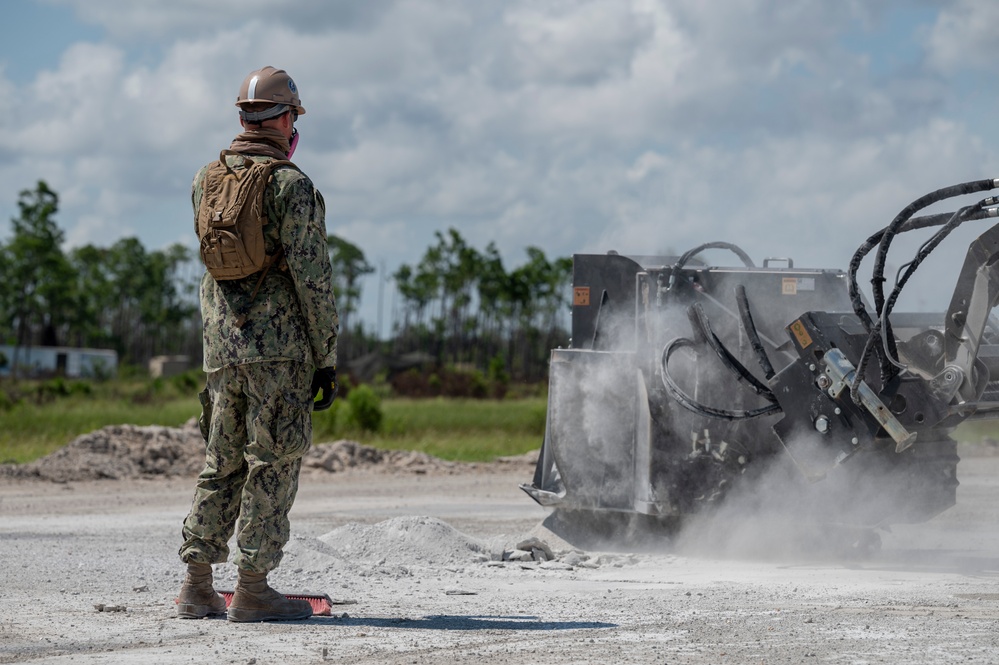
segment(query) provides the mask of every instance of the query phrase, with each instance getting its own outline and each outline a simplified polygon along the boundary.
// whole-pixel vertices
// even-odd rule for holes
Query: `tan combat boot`
[[[230,604],[227,617],[230,622],[251,622],[307,619],[312,616],[311,604],[303,600],[291,600],[269,587],[266,580],[266,573],[256,573],[240,569],[233,598]]]
[[[178,600],[177,611],[178,617],[188,619],[203,618],[211,614],[221,614],[226,612],[226,604],[224,598],[213,589],[212,565],[208,564],[188,563],[187,575],[181,588]]]

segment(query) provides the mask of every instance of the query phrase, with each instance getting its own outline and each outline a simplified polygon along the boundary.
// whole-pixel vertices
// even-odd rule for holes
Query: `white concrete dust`
[[[280,591],[327,593],[337,602],[332,616],[297,622],[250,625],[176,619],[173,601],[184,573],[175,553],[193,489],[192,478],[133,479],[55,483],[10,478],[0,484],[0,584],[0,663],[285,663],[546,663],[952,663],[993,663],[999,654],[999,457],[964,452],[958,505],[929,523],[896,527],[884,536],[883,550],[866,559],[788,558],[772,561],[709,553],[576,551],[538,526],[546,514],[516,487],[531,475],[531,465],[485,465],[470,472],[433,475],[369,470],[304,476],[292,515],[293,539],[271,581]],[[551,546],[555,561],[496,561],[493,546],[508,550],[534,536]],[[215,566],[218,587],[231,586],[234,572],[228,564]],[[97,611],[99,604],[125,611]]]

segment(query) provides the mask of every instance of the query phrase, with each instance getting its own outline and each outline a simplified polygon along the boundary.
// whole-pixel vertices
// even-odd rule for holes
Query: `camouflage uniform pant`
[[[302,363],[275,361],[248,364],[224,368],[209,375],[207,383],[208,402],[203,419],[203,434],[207,428],[206,466],[199,476],[191,510],[183,525],[184,542],[178,554],[184,562],[224,563],[229,555],[228,542],[235,528],[237,550],[232,560],[240,568],[255,572],[267,572],[277,567],[290,534],[288,515],[297,493],[301,459],[311,446],[312,368]]]

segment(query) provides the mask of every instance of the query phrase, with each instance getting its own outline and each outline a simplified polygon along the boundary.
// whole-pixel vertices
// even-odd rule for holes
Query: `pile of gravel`
[[[352,523],[340,527],[319,537],[318,540],[335,549],[342,558],[370,563],[404,565],[419,562],[431,564],[455,564],[489,560],[489,550],[486,543],[459,531],[440,519],[423,516],[402,516],[372,525]]]
[[[203,469],[205,445],[196,421],[192,419],[182,427],[121,425],[109,426],[76,438],[65,447],[32,463],[0,465],[0,477],[49,480],[55,482],[113,479],[117,480],[156,477],[195,476]],[[313,446],[303,460],[303,470],[312,473],[335,473],[356,470],[375,470],[390,473],[447,474],[470,471],[485,466],[446,461],[418,451],[381,450],[347,440]],[[498,460],[498,463],[532,465],[537,458],[537,453]]]
[[[0,476],[40,479],[61,482],[106,479],[118,480],[145,477],[196,476],[204,465],[204,443],[196,423],[189,423],[181,428],[154,426],[118,425],[105,427],[99,430],[79,436],[62,449],[29,464],[0,466]]]
[[[418,451],[390,450],[378,449],[362,445],[354,441],[341,440],[331,443],[313,446],[303,460],[303,469],[330,472],[342,472],[352,469],[376,467],[388,471],[405,471],[415,473],[450,473],[459,470],[466,470],[474,465],[446,461]]]

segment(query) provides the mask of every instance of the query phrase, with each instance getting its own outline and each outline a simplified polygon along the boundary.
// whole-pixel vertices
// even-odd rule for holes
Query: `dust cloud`
[[[661,309],[645,319],[620,310],[605,325],[599,350],[577,349],[553,355],[549,401],[549,452],[556,465],[547,478],[565,497],[546,524],[559,537],[588,548],[616,551],[657,551],[724,558],[849,560],[875,553],[891,525],[924,522],[949,507],[945,494],[953,489],[953,441],[944,433],[935,434],[938,440],[920,441],[912,454],[898,458],[889,440],[852,455],[842,455],[818,434],[798,434],[782,442],[772,429],[782,414],[746,419],[711,418],[683,407],[661,380],[665,346],[679,337],[693,342],[670,356],[669,371],[674,382],[695,403],[731,413],[744,413],[768,404],[702,343],[685,305]],[[724,344],[761,383],[766,383],[735,309],[715,300],[710,309],[710,325]],[[770,312],[772,303],[758,297],[752,303],[755,318],[768,321],[767,353],[777,372],[796,359],[774,331],[794,319],[782,307]]]

